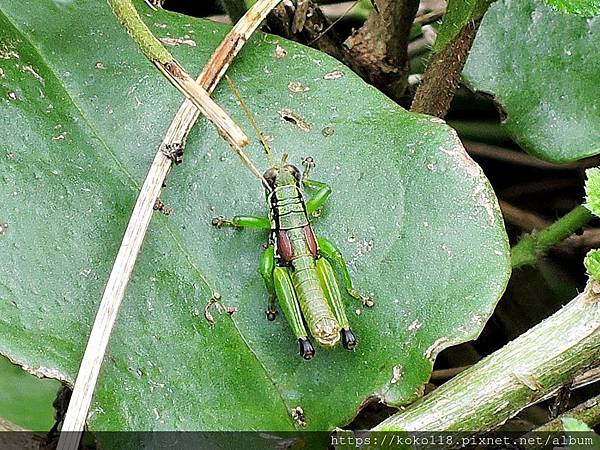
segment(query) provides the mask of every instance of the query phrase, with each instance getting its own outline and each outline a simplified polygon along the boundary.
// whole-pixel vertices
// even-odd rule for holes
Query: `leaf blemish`
[[[212,296],[207,303],[204,310],[204,316],[211,326],[213,326],[216,322],[213,316],[210,311],[211,307],[218,302],[221,298],[221,297],[220,293],[216,292],[214,292]]]
[[[300,93],[309,91],[310,89],[309,87],[304,85],[300,82],[296,81],[293,81],[288,84],[288,90],[293,93]]]
[[[296,126],[305,132],[309,132],[311,127],[309,123],[300,116],[292,111],[287,109],[279,111],[280,117],[284,120]]]
[[[25,72],[29,73],[37,80],[43,85],[45,85],[45,81],[43,77],[31,66],[27,65],[22,67],[22,71]]]
[[[8,230],[8,224],[6,223],[0,223],[0,236],[5,235]]]
[[[408,330],[411,331],[415,331],[421,328],[423,324],[422,323],[420,320],[416,319],[409,325]]]
[[[532,374],[527,372],[519,373],[521,372],[513,372],[512,375],[518,382],[527,387],[532,391],[536,391],[540,390],[542,386],[540,384],[536,377]]]
[[[295,423],[301,427],[305,427],[306,425],[306,421],[304,413],[303,408],[299,406],[297,406],[291,410],[291,416]]]
[[[191,47],[196,47],[196,42],[188,37],[187,36],[183,38],[178,38],[168,37],[160,38],[160,40],[163,44],[171,46],[186,45],[190,46]]]
[[[398,364],[393,367],[392,372],[392,379],[390,380],[390,384],[395,384],[399,381],[403,374],[404,370],[402,365]]]
[[[448,345],[451,341],[447,337],[443,337],[438,339],[430,346],[426,350],[423,356],[433,362],[441,351],[448,347]]]
[[[278,44],[276,45],[275,54],[275,58],[278,59],[282,59],[287,55],[287,51],[283,47]]]
[[[0,59],[20,59],[20,55],[10,48],[5,44],[3,44],[1,49],[0,47]]]
[[[335,80],[343,77],[344,75],[344,73],[340,70],[336,70],[325,74],[323,78],[326,80]]]

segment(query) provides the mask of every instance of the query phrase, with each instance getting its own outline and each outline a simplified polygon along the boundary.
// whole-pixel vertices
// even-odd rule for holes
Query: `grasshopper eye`
[[[278,172],[276,168],[269,168],[263,175],[263,176],[269,185],[273,188],[275,188],[275,185]]]
[[[299,183],[301,179],[301,174],[297,167],[293,166],[295,165],[287,164],[285,167],[295,178]]]

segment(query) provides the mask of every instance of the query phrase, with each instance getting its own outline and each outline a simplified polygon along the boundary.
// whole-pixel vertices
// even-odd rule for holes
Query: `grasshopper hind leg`
[[[284,267],[280,267],[276,266],[273,271],[273,283],[280,306],[294,334],[298,340],[300,353],[301,357],[307,360],[312,359],[315,353],[315,349],[309,339],[302,317],[300,307],[288,269]]]
[[[332,266],[325,258],[319,258],[316,264],[318,275],[326,297],[340,326],[340,335],[343,347],[348,350],[354,349],[357,344],[357,339],[350,327],[345,311],[340,290],[338,286]]]
[[[342,346],[347,350],[351,350],[355,348],[357,343],[357,340],[353,332],[350,328],[344,329],[346,328],[342,328],[341,333]]]

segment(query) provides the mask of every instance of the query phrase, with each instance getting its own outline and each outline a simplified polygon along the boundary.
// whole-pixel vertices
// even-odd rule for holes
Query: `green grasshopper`
[[[315,236],[309,217],[323,206],[332,192],[331,186],[308,178],[309,172],[314,165],[312,158],[305,158],[303,175],[294,165],[286,164],[287,154],[278,166],[274,164],[270,148],[234,84],[227,78],[231,88],[258,135],[272,165],[261,177],[265,190],[270,217],[236,216],[230,221],[216,216],[211,223],[218,227],[248,228],[270,230],[269,245],[260,258],[259,271],[269,292],[267,319],[271,321],[276,319],[275,300],[277,300],[300,346],[300,355],[307,360],[314,356],[315,350],[309,338],[306,326],[317,342],[326,347],[333,347],[341,340],[344,349],[352,350],[357,345],[357,339],[350,327],[345,311],[341,293],[331,263],[339,265],[346,290],[350,296],[361,301],[367,306],[372,306],[372,300],[355,290],[345,262],[339,250],[327,239]],[[316,190],[315,194],[305,203],[301,186]]]

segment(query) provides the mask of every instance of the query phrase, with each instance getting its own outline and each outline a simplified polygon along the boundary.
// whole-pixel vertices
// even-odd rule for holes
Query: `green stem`
[[[516,268],[528,265],[534,265],[538,255],[552,247],[568,237],[574,232],[589,222],[593,216],[591,212],[580,204],[564,216],[556,221],[546,228],[523,237],[511,250],[511,257],[512,267]]]
[[[490,121],[474,120],[448,120],[447,123],[456,130],[459,136],[463,139],[500,145],[511,143],[513,142],[500,123]],[[468,101],[472,103],[472,99]]]
[[[600,355],[600,283],[590,279],[584,291],[560,310],[516,339],[442,385],[418,401],[387,419],[372,430],[375,431],[457,431],[478,434],[492,430],[528,406],[551,397],[563,386],[572,382],[574,378],[596,364]]]
[[[154,63],[158,62],[164,65],[175,59],[152,33],[142,20],[137,11],[130,0],[108,0],[108,3],[119,20],[128,33],[137,44],[146,57]]]

